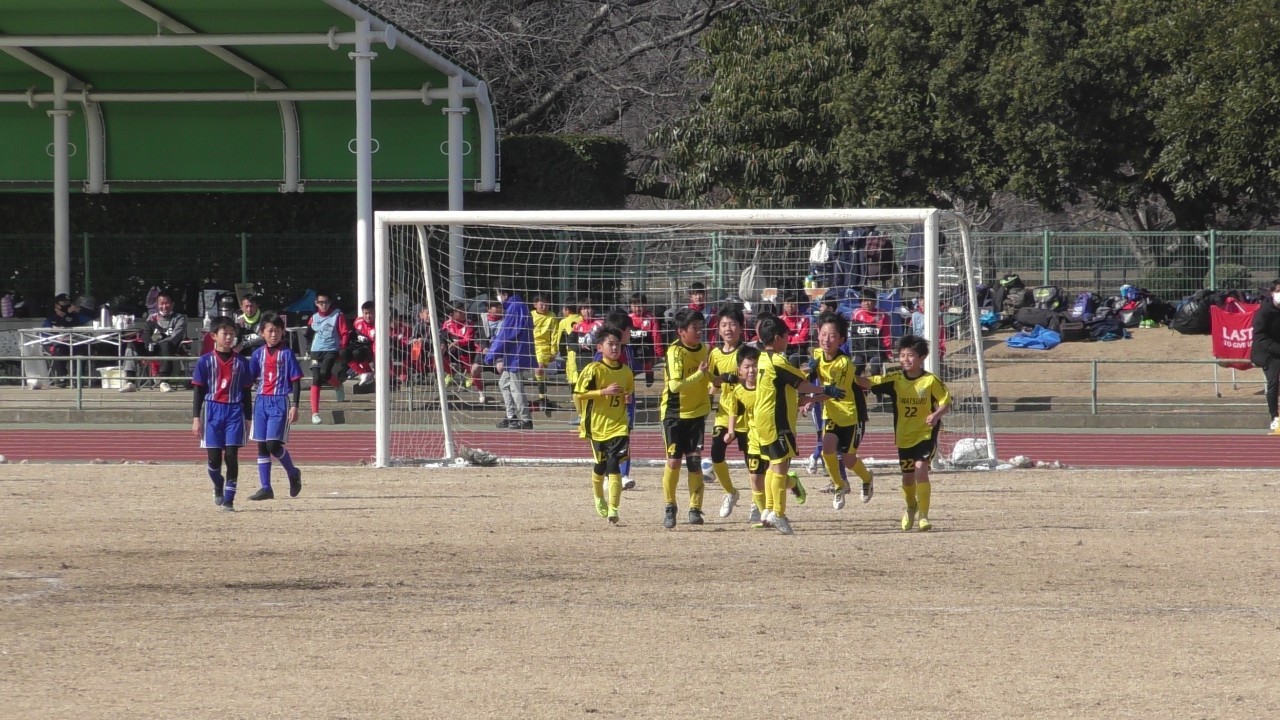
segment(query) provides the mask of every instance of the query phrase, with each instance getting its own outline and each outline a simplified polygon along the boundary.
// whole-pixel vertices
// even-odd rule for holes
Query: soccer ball
[[[712,469],[713,465],[712,461],[708,458],[704,458],[701,462],[701,467],[703,475],[708,475],[712,473]]]

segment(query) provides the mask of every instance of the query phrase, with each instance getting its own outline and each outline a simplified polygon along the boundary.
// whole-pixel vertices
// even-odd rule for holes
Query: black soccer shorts
[[[700,455],[703,448],[705,432],[706,417],[685,419],[667,419],[663,421],[663,433],[667,459],[678,459],[686,455]]]

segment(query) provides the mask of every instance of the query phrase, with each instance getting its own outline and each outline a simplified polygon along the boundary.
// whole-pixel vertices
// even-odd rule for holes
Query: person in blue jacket
[[[532,318],[529,308],[520,296],[503,287],[494,292],[503,306],[504,316],[499,328],[492,340],[485,357],[486,364],[492,365],[499,376],[499,385],[505,406],[506,416],[496,427],[523,430],[533,429],[530,409],[524,395],[521,374],[525,370],[532,370],[537,367],[534,350]]]

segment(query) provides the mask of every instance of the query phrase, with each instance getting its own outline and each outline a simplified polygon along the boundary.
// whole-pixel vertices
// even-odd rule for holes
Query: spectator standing
[[[492,341],[485,358],[486,363],[493,365],[500,377],[499,384],[505,405],[506,415],[504,420],[498,423],[498,427],[525,430],[532,429],[533,425],[529,408],[524,396],[520,371],[535,369],[536,365],[534,354],[532,320],[530,310],[521,297],[507,289],[497,289],[496,294],[502,305],[503,318],[500,326]]]
[[[1253,324],[1253,340],[1251,354],[1252,363],[1263,370],[1265,379],[1265,398],[1270,418],[1270,434],[1280,434],[1280,413],[1277,408],[1280,403],[1280,278],[1270,282],[1269,290],[1260,301],[1260,306],[1254,317]]]
[[[323,385],[329,382],[334,388],[337,402],[343,402],[345,398],[342,380],[335,372],[339,368],[338,363],[350,341],[351,328],[342,312],[334,305],[331,294],[321,292],[316,295],[316,312],[310,319],[308,325],[313,335],[310,349],[312,378],[312,383],[309,394],[312,414],[312,424],[319,424],[323,421],[320,413],[320,392]]]

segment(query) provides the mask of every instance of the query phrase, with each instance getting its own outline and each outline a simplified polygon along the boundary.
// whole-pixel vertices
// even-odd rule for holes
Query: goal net
[[[664,367],[662,351],[675,337],[672,315],[700,298],[712,342],[717,310],[736,303],[746,314],[749,341],[756,314],[792,312],[810,318],[809,347],[816,346],[816,317],[822,303],[848,318],[869,298],[886,319],[892,350],[882,353],[887,369],[896,366],[896,340],[913,329],[931,342],[926,368],[945,379],[954,404],[943,425],[938,456],[942,464],[988,464],[995,456],[977,311],[970,299],[983,270],[975,264],[965,220],[957,214],[927,210],[761,210],[461,212],[377,212],[375,226],[377,369],[377,465],[498,460],[511,463],[589,463],[590,447],[578,436],[570,379],[595,351],[578,343],[584,329],[613,312],[650,320],[633,354],[637,375],[631,453],[634,464],[660,463],[663,457],[659,409]],[[526,367],[519,373],[522,404],[485,357],[505,325],[509,333],[524,324],[536,334],[553,326],[554,344],[541,335],[528,349]],[[870,418],[860,454],[869,461],[896,462],[891,408],[869,395]],[[797,440],[806,453],[817,442],[809,421],[801,417]],[[797,362],[808,348],[788,347]],[[505,309],[497,292],[510,293]]]

